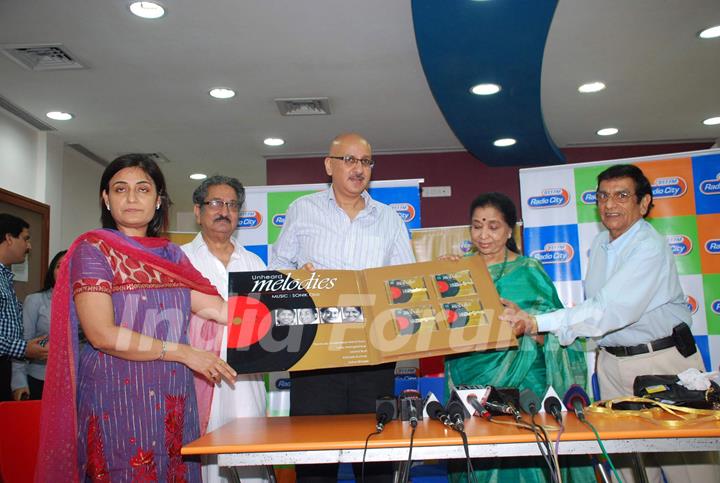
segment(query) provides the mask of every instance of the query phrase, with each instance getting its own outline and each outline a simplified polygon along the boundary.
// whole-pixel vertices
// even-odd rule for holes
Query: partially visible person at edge
[[[415,261],[406,227],[399,215],[390,207],[373,199],[367,192],[374,164],[371,147],[367,140],[354,132],[337,136],[332,142],[324,163],[325,172],[333,179],[329,189],[299,198],[288,207],[285,223],[272,251],[270,269],[337,269],[358,270],[383,266],[411,263]],[[394,364],[383,364],[375,366],[291,372],[291,415],[368,413],[375,411],[375,401],[378,396],[393,394],[394,384]],[[298,483],[337,481],[338,464],[296,465]],[[374,463],[365,466],[365,482],[393,482],[393,469],[391,463]],[[324,318],[332,313],[333,322],[340,322],[338,307],[320,313],[324,323],[329,322]],[[356,480],[360,478],[361,464],[353,464]]]
[[[596,369],[602,399],[632,396],[635,377],[640,375],[677,374],[691,368],[704,370],[704,364],[689,327],[693,322],[678,275],[675,258],[664,236],[645,220],[653,206],[652,185],[641,169],[633,165],[612,165],[599,174],[596,195],[598,210],[604,229],[592,241],[584,284],[586,300],[574,306],[535,316],[519,307],[508,307],[501,317],[514,325],[515,334],[545,332],[555,334],[563,345],[570,345],[579,337],[593,337],[599,346]],[[719,453],[675,452],[642,455],[649,481],[676,483],[720,481]],[[614,462],[626,483],[635,481],[632,461],[624,455],[613,455]]]
[[[209,383],[232,382],[237,374],[219,357],[218,324],[227,322],[226,305],[211,284],[196,271],[179,247],[157,236],[166,228],[170,201],[162,172],[152,159],[139,153],[119,157],[105,168],[100,185],[102,229],[82,234],[69,249],[59,274],[52,302],[50,350],[42,405],[39,453],[35,481],[201,481],[199,462],[182,459],[180,447],[199,437],[208,417],[209,400],[199,395],[212,393]],[[78,346],[78,329],[81,328],[89,343]],[[193,372],[208,382],[198,381],[198,399],[193,381]],[[191,311],[206,320],[191,318]]]
[[[551,335],[540,341],[528,336],[519,338],[519,346],[515,348],[446,356],[445,372],[448,385],[484,385],[530,389],[541,398],[551,385],[561,396],[572,384],[587,385],[587,371],[584,348],[578,341],[566,348],[561,347],[556,337]],[[543,313],[563,307],[550,278],[537,259],[521,256],[512,235],[517,221],[516,209],[513,202],[503,193],[484,193],[473,201],[470,208],[470,236],[477,253],[485,262],[500,296],[513,301],[531,313]],[[551,480],[544,459],[529,458],[521,464],[510,458],[474,460],[475,476],[478,482],[511,481],[526,482]],[[561,463],[562,481],[595,482],[595,476],[589,460],[578,458]],[[467,481],[467,473],[464,467],[451,468],[451,479],[454,483]]]
[[[17,297],[14,285],[14,276],[10,265],[23,263],[31,249],[29,225],[25,220],[7,213],[0,213],[0,401],[12,401],[11,383],[12,359],[22,360],[26,359],[37,360],[47,359],[48,349],[40,343],[45,335],[26,341],[23,337],[22,314],[22,306]]]
[[[201,230],[191,242],[181,247],[195,268],[201,272],[215,287],[221,296],[227,301],[229,285],[229,272],[266,270],[265,263],[255,254],[244,248],[236,230],[241,210],[245,200],[245,189],[237,178],[215,175],[206,179],[194,190],[192,197],[196,221]],[[237,376],[233,384],[222,383],[214,387],[208,431],[212,431],[236,418],[264,417],[266,413],[266,392],[262,374],[244,374]],[[217,464],[217,455],[203,455],[202,460],[202,476],[204,483],[223,483],[229,481],[241,481],[245,483],[265,483],[271,478],[265,466],[222,467]],[[227,327],[222,327],[221,358],[227,361]]]
[[[57,253],[53,258],[50,263],[44,279],[44,285],[41,291],[28,295],[23,303],[23,319],[24,339],[30,339],[49,335],[50,326],[50,308],[52,293],[56,280],[59,265],[65,255],[66,249]],[[11,387],[13,391],[13,399],[17,401],[24,399],[37,400],[41,399],[45,377],[46,361],[35,360],[29,362],[14,360],[12,366],[12,378]]]

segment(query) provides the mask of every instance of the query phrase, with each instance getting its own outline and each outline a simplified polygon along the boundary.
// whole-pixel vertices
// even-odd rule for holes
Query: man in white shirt
[[[516,333],[554,332],[565,346],[579,337],[591,337],[596,339],[600,348],[596,368],[602,399],[609,399],[633,395],[633,383],[636,376],[654,374],[677,374],[689,368],[704,370],[704,364],[690,332],[691,316],[686,304],[673,255],[664,237],[644,220],[652,207],[652,186],[640,169],[632,165],[615,165],[598,174],[597,204],[602,223],[607,230],[598,234],[591,247],[585,284],[586,300],[576,306],[533,317],[514,306],[503,314],[502,318],[514,323]],[[667,482],[720,481],[719,467],[709,464],[688,464],[715,462],[717,454],[686,455],[673,453],[645,458],[649,480],[661,482],[660,461]],[[633,482],[632,472],[623,468],[623,481]]]
[[[194,212],[201,231],[192,242],[181,247],[195,267],[213,284],[224,299],[228,299],[228,272],[265,270],[266,266],[258,256],[246,250],[235,237],[239,214],[245,198],[245,191],[241,183],[235,178],[216,175],[206,179],[193,193]],[[233,388],[225,382],[215,385],[208,427],[208,432],[216,429],[229,421],[239,417],[264,417],[266,413],[266,396],[264,383],[261,374],[238,375]],[[216,483],[241,480],[245,483],[262,483],[268,481],[269,475],[266,467],[219,467],[215,456],[203,457],[203,482]],[[227,360],[227,327],[223,327],[221,358]]]
[[[325,171],[332,179],[332,186],[327,190],[301,197],[290,205],[282,231],[272,248],[271,269],[341,269],[358,270],[383,266],[411,263],[415,261],[405,224],[392,208],[373,199],[366,191],[374,163],[369,142],[357,134],[342,134],[334,139],[324,163]],[[291,372],[291,415],[368,413],[375,411],[375,401],[378,396],[391,395],[394,389],[394,364],[384,364],[378,366]],[[337,465],[296,465],[298,483],[310,482],[315,483],[337,481]],[[384,463],[365,466],[365,483],[392,481],[392,465]],[[333,307],[323,312],[323,322],[340,322],[340,309]],[[354,464],[356,480],[360,473],[360,464]]]

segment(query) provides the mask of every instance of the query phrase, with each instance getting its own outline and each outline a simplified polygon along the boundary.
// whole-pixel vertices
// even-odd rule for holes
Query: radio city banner
[[[720,365],[720,149],[539,168],[520,169],[520,180],[525,254],[539,260],[555,283],[561,298],[567,307],[576,304],[584,299],[582,282],[587,270],[588,251],[594,237],[603,229],[596,206],[597,175],[609,166],[615,164],[634,164],[641,168],[652,184],[654,206],[647,220],[664,236],[674,256],[693,322],[692,330],[708,370],[717,370]]]

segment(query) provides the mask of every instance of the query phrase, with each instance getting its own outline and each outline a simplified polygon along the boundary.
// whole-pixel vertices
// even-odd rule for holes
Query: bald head
[[[329,150],[329,155],[334,156],[338,155],[340,156],[344,155],[348,146],[356,146],[364,148],[370,156],[371,152],[371,147],[368,141],[357,133],[344,133],[335,137],[331,143]]]

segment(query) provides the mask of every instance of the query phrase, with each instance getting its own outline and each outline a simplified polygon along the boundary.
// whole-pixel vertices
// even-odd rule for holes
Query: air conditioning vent
[[[156,163],[161,164],[168,164],[171,162],[170,161],[163,153],[159,152],[154,152],[152,153],[145,153],[145,154],[153,159]]]
[[[320,98],[280,98],[275,100],[281,115],[286,116],[323,115],[329,115],[330,113],[329,99],[325,97]]]
[[[0,50],[12,60],[27,69],[36,71],[51,70],[78,69],[86,68],[61,44],[57,43],[53,44],[20,44],[4,45],[0,46]]]

